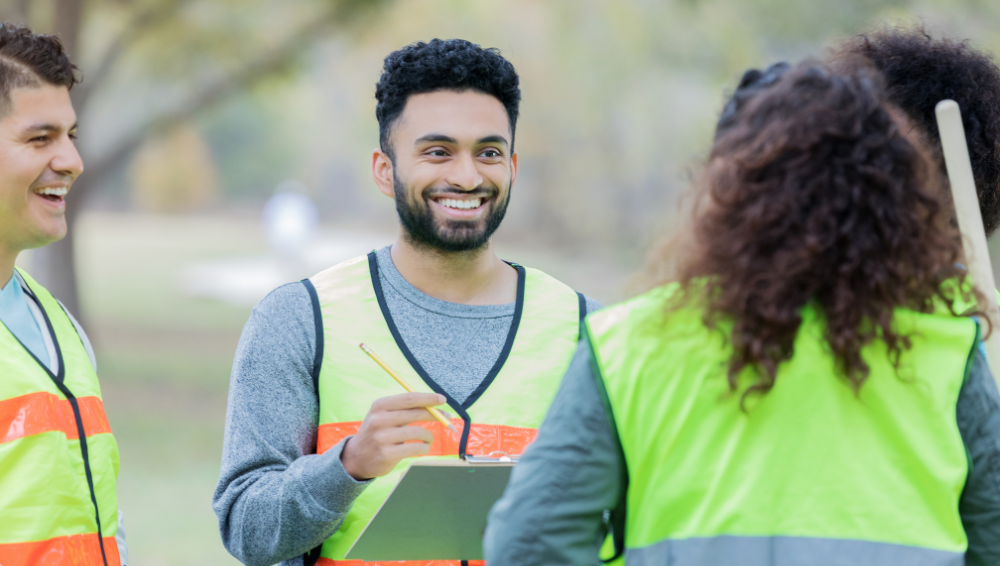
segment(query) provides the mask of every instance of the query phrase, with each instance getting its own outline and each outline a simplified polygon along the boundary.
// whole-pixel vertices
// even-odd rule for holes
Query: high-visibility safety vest
[[[515,265],[518,272],[517,298],[511,328],[498,360],[481,385],[462,403],[458,403],[429,377],[403,342],[388,310],[378,275],[377,259],[374,252],[327,269],[310,279],[315,308],[321,312],[323,345],[321,368],[318,377],[319,417],[317,452],[321,454],[357,431],[375,399],[404,393],[400,386],[357,346],[361,341],[367,344],[410,384],[422,382],[448,399],[449,410],[461,417],[452,420],[460,434],[456,435],[436,421],[418,423],[434,434],[430,454],[424,458],[457,458],[461,455],[519,455],[533,439],[573,355],[579,337],[581,313],[586,311],[582,297],[565,285],[539,271]],[[347,552],[392,490],[411,460],[404,460],[388,475],[374,480],[355,502],[338,531],[321,546],[319,566],[376,564],[357,560],[344,560]],[[459,565],[461,560],[402,562],[409,565]]]
[[[970,318],[896,310],[894,325],[912,339],[912,349],[903,352],[897,374],[884,342],[874,341],[861,351],[871,373],[857,396],[838,372],[825,338],[822,318],[813,307],[804,308],[792,358],[780,365],[772,391],[749,399],[746,412],[740,410],[740,393],[730,393],[725,373],[732,352],[729,323],[710,330],[702,323],[703,309],[691,303],[668,311],[676,285],[669,285],[588,317],[585,323],[603,390],[619,437],[628,474],[625,532],[626,563],[675,565],[740,564],[744,566],[849,564],[853,566],[962,565],[967,541],[957,508],[969,468],[956,419],[957,399],[979,340],[978,325]],[[749,370],[740,375],[742,387],[754,378]]]
[[[54,297],[19,269],[28,289],[38,300],[54,344],[59,372],[53,375],[4,325],[0,324],[0,566],[119,566],[120,560],[115,538],[118,520],[116,485],[119,468],[119,452],[103,408],[98,378],[70,318]]]

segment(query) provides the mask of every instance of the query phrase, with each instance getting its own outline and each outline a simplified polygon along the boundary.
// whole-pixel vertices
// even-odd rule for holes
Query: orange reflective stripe
[[[78,432],[73,410],[69,401],[47,392],[37,392],[0,401],[0,443],[10,442],[24,437],[51,431],[62,431],[68,439],[78,439]],[[111,429],[104,411],[102,401],[96,396],[77,398],[77,400],[87,437],[103,433],[110,433]],[[1,561],[2,566],[8,566]]]
[[[535,438],[537,434],[537,429],[487,424],[473,423],[467,445],[467,453],[475,455],[485,456],[495,452],[501,452],[511,455],[520,455]],[[460,419],[450,419],[454,426],[460,431],[457,435],[437,421],[413,423],[426,428],[432,433],[434,439],[428,456],[457,455],[464,422]],[[322,453],[331,448],[348,436],[358,433],[361,423],[357,421],[322,424],[318,427],[317,453]]]
[[[103,566],[104,562],[97,534],[74,535],[33,542],[0,544],[0,565],[7,566]],[[116,542],[114,537],[105,537],[103,540],[108,566],[117,566],[121,563]]]
[[[361,420],[354,422],[343,422],[323,424],[318,427],[317,446],[317,453],[320,454],[324,453],[348,436],[357,434],[361,425]]]
[[[381,561],[369,562],[358,560],[334,560],[326,558],[321,558],[317,561],[316,566],[461,566],[462,562],[458,560],[413,561]],[[468,566],[485,566],[485,561],[467,561]]]

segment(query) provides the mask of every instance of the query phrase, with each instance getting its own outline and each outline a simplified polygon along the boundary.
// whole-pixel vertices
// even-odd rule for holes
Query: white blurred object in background
[[[319,210],[308,196],[306,186],[294,179],[280,183],[263,208],[260,227],[272,253],[238,257],[216,257],[186,264],[179,273],[179,287],[183,295],[218,299],[233,304],[254,305],[277,286],[310,276],[328,267],[379,248],[392,242],[395,234],[346,230],[321,230]]]
[[[274,194],[265,204],[262,215],[263,228],[272,250],[284,259],[295,261],[301,259],[307,246],[316,238],[319,230],[319,212],[314,202],[306,195],[307,189],[301,182],[294,180],[286,180],[277,186]]]

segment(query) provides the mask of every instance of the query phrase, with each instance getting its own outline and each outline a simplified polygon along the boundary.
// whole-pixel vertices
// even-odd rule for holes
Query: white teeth
[[[47,187],[36,191],[37,194],[44,195],[60,196],[64,196],[68,193],[68,189],[64,187],[60,188],[55,188]]]
[[[442,199],[437,202],[446,207],[456,209],[473,209],[478,208],[481,204],[481,199],[460,200],[456,199]]]

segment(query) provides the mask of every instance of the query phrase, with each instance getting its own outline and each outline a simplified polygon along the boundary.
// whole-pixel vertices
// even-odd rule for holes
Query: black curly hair
[[[477,91],[497,98],[505,107],[510,123],[512,142],[517,120],[520,99],[519,78],[512,64],[501,56],[497,48],[485,49],[478,45],[462,39],[434,39],[427,43],[417,42],[389,54],[384,61],[383,72],[376,86],[376,115],[379,125],[381,149],[392,158],[393,152],[388,140],[392,125],[402,112],[409,96],[442,90]]]
[[[716,126],[715,139],[736,125],[741,111],[756,95],[777,83],[780,78],[792,67],[786,62],[779,62],[772,65],[763,71],[755,68],[751,68],[745,71],[737,87],[724,106]]]
[[[888,99],[906,113],[927,137],[928,145],[935,150],[937,160],[943,171],[944,166],[935,114],[935,105],[941,100],[953,98],[960,106],[985,228],[988,236],[1000,227],[1000,71],[991,55],[974,49],[966,41],[957,42],[945,38],[935,39],[922,27],[910,28],[888,28],[853,37],[838,50],[835,57],[860,55],[868,59],[884,77]]]
[[[70,89],[79,81],[75,73],[77,68],[71,63],[58,37],[51,35],[33,33],[30,29],[14,23],[0,22],[0,116],[4,116],[10,111],[11,101],[11,91],[16,88],[40,86],[42,82],[57,86],[64,86]]]

